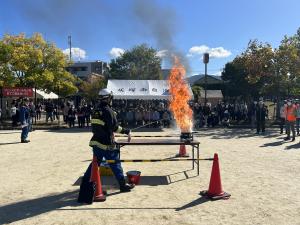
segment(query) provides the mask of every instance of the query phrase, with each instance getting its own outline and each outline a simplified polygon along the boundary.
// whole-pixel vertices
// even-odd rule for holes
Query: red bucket
[[[141,172],[139,171],[128,171],[126,174],[128,179],[128,183],[137,185],[138,184],[140,180],[140,176]]]

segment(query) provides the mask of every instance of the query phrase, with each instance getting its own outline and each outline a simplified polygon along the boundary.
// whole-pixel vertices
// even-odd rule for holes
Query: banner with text
[[[22,88],[16,87],[14,88],[4,88],[2,89],[2,93],[4,97],[33,97],[33,89],[31,88]]]

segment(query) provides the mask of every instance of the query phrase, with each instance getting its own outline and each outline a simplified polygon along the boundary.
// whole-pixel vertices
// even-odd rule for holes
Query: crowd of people
[[[113,108],[117,113],[117,118],[122,126],[133,127],[138,127],[143,125],[148,124],[148,127],[170,127],[171,123],[173,119],[172,115],[169,109],[169,105],[168,101],[160,100],[145,101],[131,100],[113,100]]]
[[[216,105],[212,105],[209,103],[205,105],[197,103],[192,104],[193,109],[194,113],[194,124],[196,128],[205,127],[225,126],[228,127],[232,122],[237,123],[243,122],[247,124],[251,124],[252,130],[256,126],[262,126],[261,130],[265,130],[263,129],[265,119],[268,118],[268,109],[261,98],[259,102],[255,101],[251,103],[242,102],[228,103],[220,101]]]
[[[194,117],[194,128],[222,126],[228,127],[233,123],[243,123],[251,126],[252,130],[256,128],[257,133],[265,133],[265,122],[268,118],[268,109],[261,98],[259,101],[253,101],[252,103],[240,102],[229,103],[220,101],[214,105],[209,103],[205,105],[197,102],[190,102]],[[165,100],[149,100],[145,101],[133,100],[113,100],[112,107],[116,113],[119,122],[121,126],[133,128],[142,126],[159,128],[168,128],[174,123],[174,119],[169,107],[169,102]],[[29,130],[32,130],[32,124],[35,117],[37,121],[43,120],[47,123],[52,122],[59,119],[59,115],[62,115],[64,122],[70,127],[78,126],[80,128],[89,127],[91,122],[91,115],[95,105],[83,101],[76,107],[72,101],[65,101],[61,102],[50,100],[39,102],[35,106],[32,99],[28,101],[29,116]],[[286,100],[280,109],[280,132],[282,133],[286,126],[287,140],[295,138],[295,134],[299,135],[300,129],[300,111],[299,100]],[[21,100],[13,100],[10,109],[10,114],[12,121],[12,126],[17,127],[20,123],[20,110],[22,106]],[[292,132],[292,138],[290,137]]]

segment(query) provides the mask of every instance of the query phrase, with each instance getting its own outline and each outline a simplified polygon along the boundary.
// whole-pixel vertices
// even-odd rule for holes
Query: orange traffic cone
[[[92,165],[90,181],[96,183],[96,188],[94,196],[94,201],[98,202],[102,202],[106,200],[106,196],[103,194],[102,190],[102,186],[100,178],[100,173],[98,167],[97,159],[95,155],[93,158]]]
[[[213,200],[224,199],[228,199],[231,195],[228,193],[224,192],[222,188],[220,172],[219,165],[218,154],[215,153],[213,162],[211,176],[210,180],[209,189],[208,191],[202,191],[199,193],[203,196],[206,196]]]
[[[186,151],[186,146],[184,145],[180,145],[179,153],[175,155],[177,156],[175,157],[189,157],[189,155]]]

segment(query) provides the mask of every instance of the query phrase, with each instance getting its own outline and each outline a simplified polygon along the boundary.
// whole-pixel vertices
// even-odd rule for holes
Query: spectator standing
[[[29,107],[29,112],[28,125],[29,123],[28,128],[28,130],[29,132],[33,131],[32,125],[33,123],[33,118],[36,116],[35,111],[36,111],[35,106],[32,99],[30,99],[28,107]]]
[[[290,140],[290,134],[292,130],[292,136],[293,134],[292,141],[295,141],[295,132],[296,114],[296,106],[291,102],[293,101],[289,100],[287,102],[287,106],[285,111],[286,119],[287,137],[283,140]]]
[[[68,112],[70,108],[70,106],[69,102],[68,102],[64,104],[63,109],[63,118],[65,123],[67,124],[68,122]]]
[[[132,110],[130,109],[126,114],[126,120],[128,121],[128,125],[131,126],[135,125],[134,124],[134,114]]]
[[[39,120],[41,119],[42,106],[39,102],[36,107],[36,119]]]
[[[84,116],[85,118],[84,117],[87,127],[89,127],[90,121],[92,110],[92,106],[90,105],[85,104],[84,107],[84,111],[83,109],[84,113]]]
[[[256,118],[257,130],[257,134],[261,133],[259,132],[264,133],[265,131],[265,121],[267,114],[267,109],[262,100],[261,100],[256,108]]]
[[[257,101],[254,101],[253,104],[252,103],[249,109],[249,115],[251,122],[251,130],[253,130],[255,126],[256,120],[256,113],[257,105]]]
[[[162,115],[163,121],[163,126],[169,128],[170,124],[170,115],[167,110],[164,110],[163,117]]]
[[[21,104],[19,116],[19,120],[21,123],[22,132],[21,133],[21,143],[26,143],[31,142],[27,139],[28,137],[28,126],[29,114],[28,99],[23,99],[22,103]]]
[[[46,103],[45,107],[46,115],[46,123],[48,123],[49,117],[52,123],[53,121],[53,115],[54,107],[52,103],[48,100]]]
[[[85,120],[84,114],[83,107],[79,106],[81,107],[78,107],[77,112],[78,126],[79,128],[83,128],[84,126],[84,118]]]
[[[299,136],[299,132],[300,120],[300,106],[299,101],[298,99],[294,100],[297,102],[295,102],[296,112],[296,124],[297,136]]]
[[[286,123],[285,125],[286,121],[286,117],[285,112],[287,105],[287,101],[285,100],[283,105],[280,108],[280,134],[283,134],[283,129],[285,126],[285,132],[287,135]]]
[[[135,111],[135,119],[138,126],[141,126],[143,123],[143,115],[140,109],[137,109],[136,113]]]
[[[68,114],[68,118],[69,126],[70,128],[75,126],[75,120],[76,114],[75,107],[72,105],[69,109]]]
[[[17,102],[14,99],[11,106],[10,115],[11,113],[12,125],[14,127],[16,127],[18,123],[19,117],[18,113],[19,113]]]
[[[56,120],[54,119],[58,120],[59,119],[58,114],[59,114],[58,109],[58,105],[57,104],[53,104],[53,120]]]

